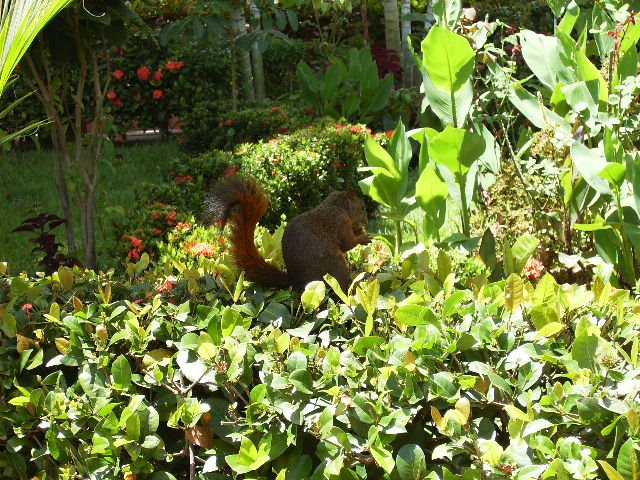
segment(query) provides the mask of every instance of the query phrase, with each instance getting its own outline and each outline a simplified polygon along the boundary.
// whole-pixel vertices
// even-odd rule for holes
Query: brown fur
[[[235,175],[217,184],[207,207],[209,214],[224,223],[231,219],[233,226],[231,237],[231,252],[238,267],[246,272],[247,278],[263,286],[281,288],[291,285],[301,292],[307,283],[321,279],[328,273],[335,277],[345,292],[350,282],[349,269],[343,254],[357,245],[369,243],[370,238],[364,229],[367,217],[363,202],[354,192],[335,191],[316,207],[293,218],[286,226],[282,241],[283,256],[287,269],[287,274],[267,263],[255,246],[254,235],[257,223],[267,210],[269,201],[263,189],[251,178]]]

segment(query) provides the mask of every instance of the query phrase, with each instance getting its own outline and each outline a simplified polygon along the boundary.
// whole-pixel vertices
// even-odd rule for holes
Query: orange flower
[[[203,256],[207,258],[210,258],[215,256],[217,252],[217,249],[215,245],[203,242],[198,242],[193,241],[185,243],[184,248],[185,252],[192,255],[199,256]]]

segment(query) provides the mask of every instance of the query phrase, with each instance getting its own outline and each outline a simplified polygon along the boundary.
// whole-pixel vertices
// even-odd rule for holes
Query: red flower
[[[164,233],[163,230],[157,227],[154,227],[152,231],[154,235],[159,236],[160,236]]]
[[[232,119],[228,119],[227,121],[226,119],[225,125],[229,127],[233,126],[234,124],[234,120]]]
[[[137,248],[142,248],[144,247],[143,242],[142,240],[134,236],[129,236],[129,238],[133,246]]]
[[[289,132],[288,127],[284,126],[280,126],[278,129],[279,133],[282,134],[288,134]]]
[[[335,124],[334,127],[336,130],[340,130],[344,128],[344,125],[342,124]]]
[[[25,311],[27,315],[28,318],[30,318],[31,314],[31,310],[33,309],[33,305],[30,303],[25,303],[21,308],[21,310]]]
[[[123,103],[121,99],[116,99],[113,103],[114,106],[118,107],[123,105]]]
[[[164,92],[160,89],[155,89],[153,92],[153,98],[154,100],[158,100],[162,98],[164,96]]]
[[[117,79],[121,79],[125,76],[124,71],[117,69],[111,74]]]
[[[167,61],[166,66],[167,70],[176,70],[180,69],[184,67],[184,62],[182,61]]]
[[[117,99],[117,93],[114,91],[110,91],[106,93],[106,98],[112,101],[116,99]]]
[[[161,68],[155,72],[153,77],[153,81],[158,82],[159,82],[163,79],[163,75],[164,76]]]
[[[175,209],[168,214],[166,216],[167,225],[174,226],[178,223],[176,221],[177,213]]]
[[[151,77],[151,73],[150,69],[146,66],[142,66],[137,69],[137,74],[138,78],[142,81],[147,81]]]
[[[544,272],[544,266],[542,262],[537,258],[531,257],[526,263],[524,267],[525,274],[529,279],[536,280],[540,278]]]
[[[362,127],[358,126],[359,125],[355,125],[350,127],[350,132],[354,134],[358,134],[362,133],[363,130]]]
[[[386,136],[389,138],[393,136],[394,132],[394,130],[389,130],[385,132]]]
[[[157,291],[161,293],[165,293],[171,291],[173,288],[178,282],[175,280],[168,280],[156,288]]]
[[[335,164],[337,169],[342,169],[343,167],[343,165],[341,161],[336,161]]]
[[[271,111],[273,112],[277,112],[281,109],[280,108],[279,106],[276,106],[272,107]]]
[[[136,260],[140,258],[140,250],[136,248],[134,248],[129,251],[128,256],[129,259]]]
[[[174,178],[177,184],[183,183],[185,182],[189,182],[193,180],[193,176],[189,175],[185,175],[187,176],[175,176]]]

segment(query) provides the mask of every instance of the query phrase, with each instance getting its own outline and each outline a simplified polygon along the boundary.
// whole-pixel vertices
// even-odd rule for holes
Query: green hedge
[[[445,261],[438,260],[439,269],[421,253],[406,257],[401,267],[386,263],[374,247],[362,247],[367,262],[359,268],[369,272],[352,295],[335,295],[322,283],[313,284],[299,303],[288,291],[265,291],[239,281],[220,258],[201,261],[198,269],[150,271],[145,257],[130,266],[126,277],[63,268],[51,277],[31,278],[0,276],[0,475],[5,478],[187,479],[190,468],[202,479],[282,479],[536,479],[605,478],[603,471],[619,470],[616,478],[632,478],[638,439],[638,300],[597,279],[590,288],[556,284],[550,275],[533,284],[514,274],[506,281],[488,284],[477,281],[469,289],[458,287]]]

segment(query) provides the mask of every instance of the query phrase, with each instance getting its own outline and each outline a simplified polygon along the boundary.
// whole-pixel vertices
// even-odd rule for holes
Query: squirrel
[[[267,263],[256,247],[254,241],[255,228],[268,209],[269,199],[264,190],[255,179],[236,174],[221,181],[215,185],[205,207],[208,217],[223,225],[231,221],[231,253],[238,268],[244,270],[248,279],[268,288],[285,288],[291,286],[298,291],[303,291],[307,283],[322,279],[325,274],[332,274],[346,293],[350,283],[349,269],[344,253],[358,245],[370,243],[371,238],[365,230],[367,218],[364,202],[355,192],[333,191],[316,207],[294,217],[286,226],[282,240],[282,251],[287,273]]]

